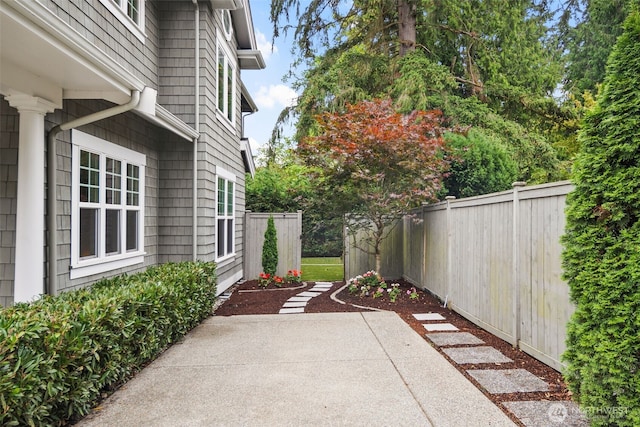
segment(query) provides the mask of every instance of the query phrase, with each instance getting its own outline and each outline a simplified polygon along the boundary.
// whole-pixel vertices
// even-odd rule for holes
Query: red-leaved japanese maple
[[[434,200],[448,165],[444,151],[443,120],[440,111],[415,111],[409,114],[401,114],[395,111],[390,100],[372,100],[346,106],[345,111],[338,113],[325,113],[316,117],[319,135],[306,138],[299,146],[301,154],[309,163],[320,167],[323,179],[332,190],[334,195],[347,204],[344,208],[353,214],[348,231],[354,236],[358,233],[357,247],[376,256],[376,271],[380,271],[380,245],[399,218],[421,203]]]

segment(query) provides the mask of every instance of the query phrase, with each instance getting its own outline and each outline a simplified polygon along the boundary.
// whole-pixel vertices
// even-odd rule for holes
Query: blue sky
[[[269,19],[270,0],[250,0],[251,9],[258,48],[261,50],[266,63],[266,68],[262,70],[242,70],[242,80],[258,107],[259,111],[245,118],[245,135],[251,142],[253,154],[259,155],[258,149],[268,141],[277,118],[284,107],[291,104],[297,95],[291,87],[291,82],[283,82],[283,78],[289,71],[292,62],[291,49],[291,36],[286,39],[281,36],[275,42],[274,48],[272,51],[272,25]]]

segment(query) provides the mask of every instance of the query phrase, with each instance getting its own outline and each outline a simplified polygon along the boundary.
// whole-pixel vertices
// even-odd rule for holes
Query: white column
[[[44,119],[45,114],[54,110],[55,104],[41,98],[25,95],[11,95],[6,98],[11,106],[19,111],[19,138],[16,229],[14,292],[14,302],[28,302],[38,298],[44,291],[44,242],[45,186],[45,142]]]

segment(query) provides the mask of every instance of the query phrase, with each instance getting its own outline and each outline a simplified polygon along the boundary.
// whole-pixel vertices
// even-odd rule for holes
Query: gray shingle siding
[[[158,263],[192,259],[193,165],[193,144],[131,112],[81,127],[80,131],[146,155],[145,198],[144,263],[102,274],[72,280],[69,275],[72,249],[71,217],[72,147],[70,130],[58,134],[56,158],[57,175],[56,202],[58,214],[56,220],[58,267],[57,288],[62,291],[82,287],[102,278],[139,270]],[[97,0],[40,0],[46,7],[147,85],[158,90],[157,102],[188,125],[195,126],[194,7],[191,1],[146,1],[145,12],[145,41],[141,42]],[[235,257],[219,264],[218,271],[219,282],[227,285],[242,272],[245,196],[245,172],[240,153],[241,120],[240,103],[240,69],[236,67],[236,105],[234,130],[230,130],[217,115],[216,46],[216,27],[221,25],[219,12],[211,9],[209,2],[200,2],[200,134],[197,153],[198,259],[215,262],[216,252],[216,185],[218,167],[236,176],[235,237]],[[13,304],[15,229],[17,198],[18,113],[0,95],[0,307]],[[45,129],[114,106],[105,100],[64,100],[63,108],[45,116]],[[231,52],[237,46],[231,40]]]
[[[12,304],[13,298],[15,242],[17,195],[17,173],[19,117],[15,109],[11,108],[4,98],[0,96],[0,306],[6,306]]]
[[[158,23],[157,8],[158,4],[174,2],[159,1],[145,1],[145,38],[143,43],[132,32],[101,3],[97,0],[43,0],[42,3],[51,11],[77,31],[86,39],[126,68],[140,79],[152,87],[157,88],[158,78]]]

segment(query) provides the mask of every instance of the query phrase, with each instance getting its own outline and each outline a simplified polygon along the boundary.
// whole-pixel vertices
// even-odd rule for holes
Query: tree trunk
[[[416,7],[411,0],[398,0],[397,6],[398,8],[398,34],[400,45],[400,50],[399,54],[401,57],[412,51],[414,51],[416,46]]]

